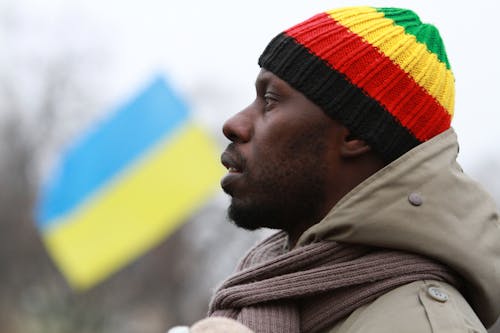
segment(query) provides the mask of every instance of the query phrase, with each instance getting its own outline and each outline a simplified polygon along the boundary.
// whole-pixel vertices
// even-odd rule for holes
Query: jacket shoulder
[[[397,288],[381,296],[374,301],[357,309],[353,313],[330,329],[325,331],[325,333],[397,332],[402,333],[472,333],[486,333],[486,330],[472,309],[460,293],[452,286],[447,283],[427,280],[414,282]]]

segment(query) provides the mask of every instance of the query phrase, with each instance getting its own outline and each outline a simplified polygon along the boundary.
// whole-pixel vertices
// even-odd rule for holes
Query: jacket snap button
[[[410,193],[408,197],[409,202],[414,206],[418,206],[422,205],[423,201],[423,200],[422,196],[418,193],[412,192],[414,193]]]
[[[447,294],[440,289],[436,287],[429,287],[427,291],[428,291],[429,296],[435,300],[443,303],[447,301],[449,297],[448,296]]]

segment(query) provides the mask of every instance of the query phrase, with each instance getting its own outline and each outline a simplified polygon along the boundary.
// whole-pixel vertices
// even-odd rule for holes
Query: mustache
[[[223,164],[227,166],[236,168],[236,169],[241,171],[245,168],[246,164],[246,159],[238,150],[235,143],[230,143],[222,154],[221,156],[221,160]]]

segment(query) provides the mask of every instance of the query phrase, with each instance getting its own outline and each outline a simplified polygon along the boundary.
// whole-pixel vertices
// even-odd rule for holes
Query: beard
[[[228,211],[228,218],[233,221],[235,225],[248,230],[255,230],[263,227],[288,231],[299,225],[313,224],[319,221],[324,207],[326,192],[326,143],[321,140],[323,136],[317,132],[307,136],[303,136],[294,140],[276,154],[261,159],[259,164],[247,170],[244,175],[248,189],[243,196],[233,196]]]

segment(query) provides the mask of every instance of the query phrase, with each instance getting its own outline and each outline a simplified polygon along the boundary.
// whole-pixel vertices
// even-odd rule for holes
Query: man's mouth
[[[232,164],[231,163],[231,162],[223,160],[222,164],[225,166],[229,174],[230,173],[241,173],[241,168]]]
[[[221,158],[221,162],[228,172],[221,180],[221,185],[224,191],[229,194],[233,193],[234,187],[237,180],[241,178],[244,168],[245,161],[239,152],[236,151],[234,147],[230,144],[226,150],[222,153]]]
[[[243,169],[242,164],[243,166],[243,160],[239,154],[230,146],[222,153],[221,158],[221,162],[226,169],[227,169],[229,173],[241,173]]]

